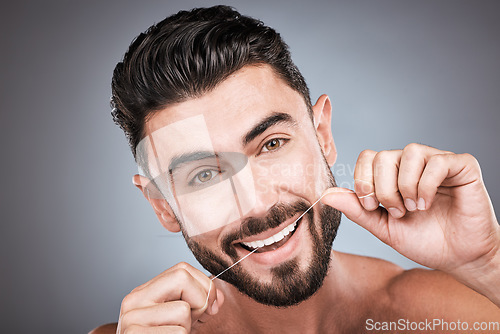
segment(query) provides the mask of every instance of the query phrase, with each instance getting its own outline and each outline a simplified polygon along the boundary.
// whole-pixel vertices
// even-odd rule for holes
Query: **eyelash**
[[[213,168],[205,168],[194,175],[194,177],[188,182],[189,186],[193,186],[194,187],[203,185],[207,184],[213,180],[213,179],[219,175],[224,173],[226,171]],[[290,139],[284,138],[272,138],[263,143],[263,144],[257,156],[264,153],[271,153],[281,149],[283,146],[287,144]],[[215,174],[211,179],[204,183],[199,183],[196,181],[198,176],[202,173],[207,171],[215,172],[213,173]],[[265,151],[262,151],[266,148],[264,147],[273,140],[278,140],[280,144],[279,147],[274,150],[270,151],[269,150]]]
[[[290,139],[284,138],[272,138],[263,143],[259,152],[257,155],[257,156],[263,153],[271,153],[281,149],[283,146],[287,144]],[[272,141],[274,140],[278,140],[280,144],[278,148],[274,150],[270,151],[263,151],[266,145]]]
[[[224,170],[221,170],[213,168],[206,168],[196,173],[192,179],[188,182],[188,185],[191,186],[195,187],[204,185],[208,184],[213,180],[219,175],[225,172]],[[214,173],[215,175],[209,180],[205,182],[197,182],[197,177],[202,173],[207,171],[215,172]]]

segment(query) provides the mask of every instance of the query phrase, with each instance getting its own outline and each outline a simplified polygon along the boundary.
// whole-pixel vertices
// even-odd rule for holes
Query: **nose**
[[[254,205],[252,209],[249,213],[249,215],[257,217],[261,216],[265,216],[268,212],[275,204],[279,202],[280,198],[278,189],[274,186],[272,181],[261,178],[257,178],[254,182],[255,186],[255,201]]]
[[[287,183],[277,175],[272,175],[269,170],[268,166],[260,166],[249,163],[246,168],[242,171],[239,181],[240,187],[236,187],[236,195],[242,209],[241,212],[244,217],[262,217],[267,215],[269,211],[275,204],[280,202],[281,197],[286,190],[283,186]]]

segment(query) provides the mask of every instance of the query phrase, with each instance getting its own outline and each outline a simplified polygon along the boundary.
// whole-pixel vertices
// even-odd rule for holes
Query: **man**
[[[400,150],[376,152],[367,150],[361,153],[356,164],[354,191],[336,187],[330,171],[337,155],[331,131],[331,103],[325,94],[312,105],[304,79],[291,60],[287,47],[274,30],[225,6],[219,6],[178,13],[153,26],[134,41],[113,75],[113,117],[125,132],[143,175],[134,175],[134,182],[151,204],[163,226],[171,232],[182,232],[195,257],[214,276],[208,277],[188,264],[180,263],[135,289],[123,299],[118,323],[97,328],[94,333],[118,332],[291,333],[448,332],[500,333],[500,229],[482,179],[478,162],[469,154],[457,154],[413,143]],[[340,212],[410,259],[437,270],[404,270],[386,261],[336,252],[330,250],[340,221]]]

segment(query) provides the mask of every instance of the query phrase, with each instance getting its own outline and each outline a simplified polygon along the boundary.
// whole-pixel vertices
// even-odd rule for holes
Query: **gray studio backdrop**
[[[0,331],[7,333],[84,333],[99,324],[116,321],[121,299],[132,289],[180,261],[195,263],[181,237],[171,235],[160,226],[147,203],[130,182],[136,169],[122,132],[113,124],[109,113],[110,81],[112,71],[133,38],[151,24],[181,9],[216,4],[212,1],[60,1],[1,3],[1,100],[2,172],[0,251]],[[405,0],[327,1],[222,1],[247,14],[257,17],[280,31],[291,48],[294,59],[310,85],[313,100],[325,92],[332,98],[334,110],[332,127],[340,156],[334,170],[341,185],[352,186],[352,169],[360,151],[368,148],[376,150],[401,148],[413,141],[449,150],[474,154],[481,163],[485,181],[498,211],[500,203],[499,155],[500,101],[500,1],[409,1]],[[344,220],[333,248],[343,251],[385,258],[407,268],[416,266],[349,221]]]

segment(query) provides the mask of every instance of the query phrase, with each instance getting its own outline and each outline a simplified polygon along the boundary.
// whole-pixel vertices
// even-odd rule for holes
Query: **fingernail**
[[[416,202],[409,198],[406,198],[405,201],[405,205],[409,212],[410,211],[415,211],[417,208]]]
[[[417,205],[418,210],[425,210],[426,208],[426,204],[424,199],[423,198],[419,198],[418,203],[418,207]]]
[[[378,206],[378,204],[372,196],[371,196],[363,199],[363,202],[365,209],[369,210],[373,210],[377,208]]]
[[[391,216],[395,218],[400,218],[405,214],[402,211],[397,208],[393,207],[387,209]]]

